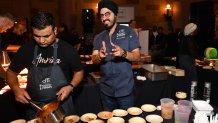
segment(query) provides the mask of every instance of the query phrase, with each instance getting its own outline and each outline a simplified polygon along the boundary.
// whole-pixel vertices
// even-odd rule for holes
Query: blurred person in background
[[[73,47],[64,41],[60,39],[56,38],[57,34],[57,29],[53,15],[50,13],[42,11],[39,11],[32,17],[31,22],[32,29],[34,41],[31,41],[22,46],[18,51],[14,57],[7,71],[7,82],[10,87],[14,92],[16,101],[20,102],[24,104],[29,104],[29,100],[31,100],[40,107],[42,107],[47,104],[53,101],[58,100],[60,101],[60,105],[63,109],[65,116],[74,114],[74,110],[73,101],[71,93],[76,85],[77,86],[82,80],[83,76],[83,67],[81,63],[79,55]],[[24,67],[28,69],[27,85],[26,89],[20,88],[17,76]],[[29,105],[26,114],[26,120],[30,120],[36,118],[36,113],[38,109],[31,105]]]
[[[136,20],[130,20],[129,23],[129,27],[133,28],[136,32],[138,36],[139,32],[143,29],[141,28],[139,28],[137,24]]]
[[[71,45],[75,48],[76,48],[78,52],[79,49],[80,43],[79,37],[79,34],[78,33],[74,31],[72,34],[70,30],[69,32],[68,26],[66,24],[62,23],[63,24],[60,24],[57,28],[58,33],[57,38],[61,39],[65,41]]]
[[[0,34],[7,31],[7,29],[11,29],[9,28],[13,27],[14,23],[13,16],[9,13],[1,10],[0,13]]]
[[[197,31],[197,25],[194,23],[190,23],[186,25],[184,29],[184,35],[179,43],[179,47],[178,56],[179,66],[185,71],[185,75],[191,83],[191,81],[196,81],[198,80],[196,67],[195,64],[195,59],[199,58],[197,42],[196,41],[196,36],[195,38]]]
[[[0,13],[0,46],[1,44],[1,40],[2,42],[1,37],[2,39],[1,34],[5,32],[13,26],[14,24],[13,16],[9,13],[1,10]],[[6,85],[6,81],[5,83],[6,77],[6,73],[1,64],[0,67],[0,89]],[[0,50],[1,52],[1,48]]]
[[[134,106],[134,93],[133,95],[134,84],[133,71],[132,73],[131,61],[136,61],[140,59],[140,45],[138,37],[136,33],[132,28],[125,26],[120,25],[116,22],[118,10],[117,4],[111,0],[103,0],[98,3],[98,11],[101,21],[105,25],[105,30],[99,34],[95,36],[93,44],[92,60],[94,64],[99,64],[102,75],[100,86],[101,93],[100,93],[103,106],[104,110],[111,111],[118,108],[125,109]]]
[[[28,41],[27,28],[26,24],[23,22],[16,22],[12,28],[6,32],[2,34],[2,48],[5,49],[9,46],[7,45],[20,45],[20,46],[24,44]]]

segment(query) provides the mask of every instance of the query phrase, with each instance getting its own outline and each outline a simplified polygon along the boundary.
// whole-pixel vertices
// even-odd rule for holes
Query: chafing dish
[[[166,80],[168,77],[168,71],[162,66],[157,65],[153,64],[146,64],[142,66],[144,72],[141,74],[143,74],[150,80],[155,81]]]

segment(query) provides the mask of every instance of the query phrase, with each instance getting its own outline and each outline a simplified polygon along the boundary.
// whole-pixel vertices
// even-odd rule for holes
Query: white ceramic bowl
[[[127,111],[129,114],[134,115],[139,115],[143,112],[142,111],[140,108],[136,107],[130,107],[132,108],[128,108]]]
[[[179,91],[180,92],[176,92],[175,96],[180,99],[185,99],[187,97],[187,93]]]
[[[159,123],[163,122],[163,118],[161,116],[154,114],[150,114],[152,115],[147,115],[146,118],[147,121],[151,123]]]
[[[113,117],[109,119],[108,118],[107,123],[125,123],[125,120],[123,118],[119,117]]]
[[[114,116],[122,117],[128,115],[128,112],[126,110],[120,109],[116,109],[112,111],[112,112]]]
[[[89,122],[93,120],[97,119],[97,115],[93,113],[85,113],[87,114],[83,114],[80,119],[81,119],[81,121],[85,122]]]
[[[146,123],[145,119],[144,119],[141,117],[133,117],[129,119],[128,122],[129,123]]]
[[[113,117],[113,113],[108,111],[103,111],[98,113],[98,117],[102,119],[108,119],[112,117]]]
[[[16,120],[9,122],[11,123],[26,123],[26,120],[22,119],[18,119]]]
[[[66,116],[64,119],[64,123],[75,123],[79,121],[80,119],[81,118],[77,115],[68,115],[70,116]]]
[[[146,112],[152,112],[156,110],[156,107],[154,105],[150,104],[145,104],[141,106],[141,109]]]
[[[87,123],[104,123],[104,121],[99,119],[95,119],[97,120],[93,120]]]

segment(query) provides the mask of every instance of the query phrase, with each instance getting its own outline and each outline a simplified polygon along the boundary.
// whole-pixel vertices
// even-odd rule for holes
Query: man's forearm
[[[19,88],[18,77],[17,79],[17,74],[9,69],[8,69],[6,74],[7,78],[6,79],[8,84],[13,91],[17,89],[15,88]]]
[[[82,69],[81,71],[75,72],[73,76],[73,80],[72,78],[71,83],[74,87],[78,85],[82,80],[84,75],[84,71]]]
[[[138,61],[140,58],[140,51],[141,50],[137,49],[131,52],[126,51],[127,53],[126,52],[126,57],[125,58],[130,61]]]

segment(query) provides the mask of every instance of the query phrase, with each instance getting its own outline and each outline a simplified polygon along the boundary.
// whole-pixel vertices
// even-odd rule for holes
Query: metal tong
[[[29,102],[31,104],[35,107],[41,111],[42,111],[42,108],[35,104],[32,100],[28,99],[27,99]]]

